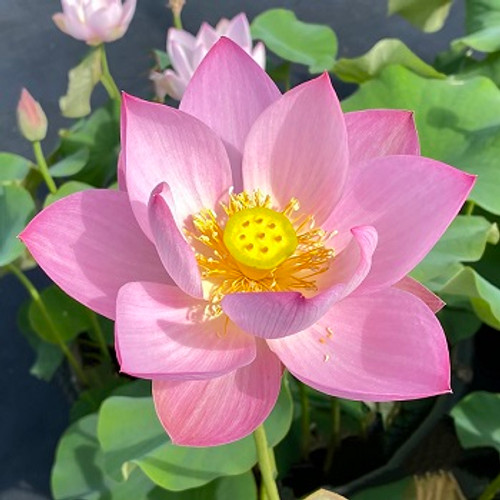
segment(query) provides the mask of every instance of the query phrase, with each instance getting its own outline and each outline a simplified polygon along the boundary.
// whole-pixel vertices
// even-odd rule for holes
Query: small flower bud
[[[47,118],[41,106],[24,87],[17,107],[17,117],[19,129],[24,137],[31,142],[44,140],[47,130]]]

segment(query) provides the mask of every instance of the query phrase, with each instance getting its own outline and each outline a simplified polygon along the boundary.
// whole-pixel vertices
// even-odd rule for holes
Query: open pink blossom
[[[125,34],[132,19],[136,8],[136,0],[126,0],[122,5],[122,0],[61,0],[63,12],[54,14],[53,20],[60,30],[69,35],[90,45],[97,45],[103,42],[111,42],[120,38]]]
[[[269,414],[277,399],[284,365],[294,376],[322,392],[351,399],[380,401],[418,398],[449,392],[449,360],[446,339],[434,313],[443,303],[407,275],[441,236],[462,205],[474,182],[473,176],[420,155],[412,114],[404,111],[367,111],[343,114],[327,73],[282,95],[264,71],[237,45],[223,37],[207,55],[189,84],[179,110],[124,95],[122,118],[123,155],[120,162],[120,191],[90,190],[72,195],[49,206],[30,223],[21,236],[40,266],[68,293],[97,312],[116,320],[116,349],[122,372],[153,380],[153,396],[159,418],[175,443],[199,447],[232,442],[252,432]]]
[[[167,52],[173,69],[168,69],[163,72],[153,71],[150,76],[154,84],[157,97],[163,101],[166,95],[178,100],[182,98],[185,90],[196,69],[212,47],[222,36],[229,38],[237,44],[259,64],[264,70],[266,62],[265,47],[261,41],[253,47],[248,19],[244,13],[240,13],[230,20],[224,18],[219,21],[215,28],[206,23],[202,24],[196,36],[184,30],[169,28],[167,38]]]

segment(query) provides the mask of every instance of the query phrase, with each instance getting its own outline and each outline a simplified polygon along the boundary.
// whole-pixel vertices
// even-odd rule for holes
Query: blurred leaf
[[[57,450],[51,480],[52,493],[55,500],[230,500],[234,499],[257,500],[257,492],[252,472],[234,476],[219,478],[198,489],[181,492],[167,491],[156,486],[137,468],[133,470],[127,480],[122,482],[115,481],[104,473],[104,458],[97,439],[97,415],[93,414],[85,417],[68,428],[60,440]]]
[[[160,70],[158,71],[163,71],[167,69],[170,65],[170,60],[168,54],[164,51],[163,51],[155,49],[153,51],[153,57],[154,55],[156,69]]]
[[[466,0],[466,30],[468,35],[452,42],[452,48],[458,48],[468,47],[483,52],[494,52],[500,50],[500,2],[497,0]]]
[[[450,294],[469,298],[474,310],[479,318],[485,323],[494,328],[500,330],[500,290],[479,275],[474,269],[464,266],[462,270],[440,290],[440,294],[445,295]]]
[[[490,446],[496,448],[500,453],[500,428],[499,424],[500,406],[500,394],[478,391],[468,395],[457,404],[451,411],[451,415],[455,422],[456,431],[461,444],[465,448],[470,448],[484,446]]]
[[[42,380],[50,381],[64,359],[63,351],[56,345],[43,341],[33,330],[30,324],[28,315],[30,302],[28,301],[18,309],[18,328],[24,335],[35,352],[35,361],[30,369],[30,374]]]
[[[388,5],[389,16],[396,13],[403,17],[415,26],[426,32],[434,32],[440,30],[443,26],[448,16],[453,0],[389,0]]]
[[[89,152],[89,159],[84,168],[72,178],[98,187],[104,187],[116,178],[117,164],[117,159],[119,148],[119,106],[111,99],[107,105],[94,111],[91,116],[76,123],[72,129],[63,133],[60,146],[54,155],[56,160],[63,158],[79,151],[83,148],[87,148]]]
[[[173,446],[158,419],[151,398],[112,397],[105,401],[101,407],[99,417],[98,434],[102,449],[105,453],[106,471],[117,480],[123,479],[138,466],[153,481],[160,486],[175,491],[183,490],[203,485],[221,476],[241,474],[251,469],[257,460],[253,437],[249,436],[241,440],[227,445],[204,448]],[[277,404],[265,424],[269,442],[272,447],[284,438],[291,424],[292,414],[292,403],[287,383],[284,383]]]
[[[411,273],[412,277],[423,283],[441,274],[446,273],[458,262],[470,262],[479,260],[485,251],[487,241],[497,244],[499,235],[497,224],[491,223],[482,216],[457,216],[437,243],[423,260]]]
[[[44,208],[58,200],[77,192],[95,188],[88,184],[76,181],[70,181],[60,186],[54,194],[50,193],[47,196],[44,203]]]
[[[473,201],[492,213],[500,214],[500,169],[497,164],[500,153],[500,90],[487,78],[476,78],[465,81],[461,81],[451,78],[444,80],[425,79],[400,66],[390,66],[383,70],[378,78],[365,82],[354,95],[343,102],[344,111],[372,108],[414,109],[423,155],[448,163],[479,176],[470,197]]]
[[[53,285],[40,292],[41,299],[49,314],[50,320],[42,313],[36,302],[32,301],[29,310],[29,318],[31,326],[36,333],[44,340],[48,342],[57,343],[56,333],[63,341],[67,342],[73,339],[80,333],[90,328],[89,312],[85,307],[71,298],[55,285]]]
[[[461,341],[474,335],[475,335],[481,326],[482,322],[469,308],[461,308],[446,306],[438,313],[438,317],[445,331],[447,338],[451,345],[454,345]]]
[[[77,173],[83,169],[89,158],[89,151],[87,148],[83,148],[64,158],[50,167],[50,173],[52,177],[66,177],[71,176]]]
[[[25,247],[17,237],[19,233],[23,230],[29,220],[35,209],[35,204],[30,194],[21,186],[12,184],[4,185],[0,185],[0,267],[8,264],[12,262],[23,254]]]
[[[352,500],[377,500],[400,499],[412,499],[416,498],[415,486],[412,477],[407,477],[398,481],[379,486],[371,487],[356,493],[349,498]]]
[[[324,25],[300,22],[292,11],[284,9],[270,9],[255,17],[251,25],[252,38],[263,40],[267,48],[283,59],[308,66],[311,73],[319,73],[325,70],[330,70],[334,63],[337,52],[337,38],[331,27]]]
[[[69,71],[68,76],[68,87],[66,95],[60,98],[59,103],[62,115],[69,118],[79,118],[87,115],[91,112],[90,99],[95,85],[99,82],[101,75],[100,49],[92,49],[79,65]]]
[[[148,494],[154,487],[153,483],[139,470],[133,471],[126,482],[117,482],[106,476],[103,470],[103,458],[96,435],[97,421],[97,414],[85,417],[69,427],[63,435],[58,446],[54,465],[52,470],[51,483],[52,494],[55,500],[122,500],[126,499],[135,500],[146,500]]]
[[[410,50],[401,40],[395,39],[383,39],[376,43],[367,53],[360,57],[348,59],[344,58],[338,60],[334,65],[333,72],[341,79],[348,82],[362,83],[378,75],[382,69],[392,64],[399,64],[416,73],[424,77],[442,79],[446,77],[431,66],[426,63]]]
[[[5,152],[0,152],[0,182],[13,181],[22,181],[25,177],[33,164],[30,160],[16,154]]]
[[[147,500],[235,500],[239,499],[246,500],[257,500],[257,490],[252,472],[250,471],[240,475],[221,477],[199,488],[176,492],[168,491],[157,487],[148,494]]]

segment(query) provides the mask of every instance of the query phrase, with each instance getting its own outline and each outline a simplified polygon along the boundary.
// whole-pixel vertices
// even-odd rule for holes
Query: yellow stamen
[[[325,272],[334,256],[333,249],[324,247],[331,235],[316,227],[312,216],[294,216],[300,207],[298,201],[294,198],[280,211],[273,208],[270,196],[257,191],[252,193],[242,192],[237,194],[231,193],[228,202],[222,205],[224,216],[218,216],[211,210],[204,210],[193,217],[193,231],[185,231],[196,252],[196,258],[200,267],[204,288],[211,303],[210,312],[214,315],[220,314],[220,300],[227,294],[239,292],[296,291],[316,290],[316,277]],[[259,229],[264,225],[266,229]]]

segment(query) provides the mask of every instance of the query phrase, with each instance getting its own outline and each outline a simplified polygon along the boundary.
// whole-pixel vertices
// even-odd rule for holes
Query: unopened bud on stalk
[[[17,109],[17,117],[19,129],[24,137],[31,142],[40,141],[45,138],[47,130],[47,118],[41,106],[24,87],[23,87]]]

